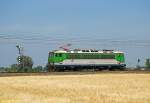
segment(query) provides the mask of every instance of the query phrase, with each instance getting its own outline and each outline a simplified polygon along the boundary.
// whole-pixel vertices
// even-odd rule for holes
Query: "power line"
[[[71,36],[65,37],[64,34],[59,34],[55,36],[48,35],[32,34],[31,35],[27,34],[20,34],[22,35],[16,34],[2,34],[1,32],[0,36],[0,41],[2,42],[4,41],[7,40],[15,40],[11,42],[17,41],[16,42],[18,41],[23,42],[29,44],[27,43],[38,44],[47,44],[51,43],[53,44],[62,42],[66,42],[67,41],[73,43],[77,43],[78,45],[79,41],[81,43],[100,44],[111,45],[115,45],[132,46],[150,46],[150,40],[121,40],[107,39],[103,39],[95,37],[91,37],[91,39],[88,35],[88,37],[84,36],[85,37]],[[5,42],[9,42],[11,41],[7,41]],[[2,41],[1,40],[4,40]]]

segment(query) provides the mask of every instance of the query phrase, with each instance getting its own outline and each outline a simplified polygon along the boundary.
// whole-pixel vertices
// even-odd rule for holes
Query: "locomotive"
[[[60,71],[71,70],[75,71],[86,70],[120,70],[124,70],[126,65],[125,62],[125,60],[124,53],[120,51],[108,50],[104,50],[86,49],[76,49],[72,50],[54,50],[49,52],[48,59],[48,65],[49,71]]]

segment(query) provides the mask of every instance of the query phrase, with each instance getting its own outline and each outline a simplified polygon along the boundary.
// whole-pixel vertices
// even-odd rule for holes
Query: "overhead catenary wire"
[[[136,46],[143,47],[148,46],[149,48],[150,44],[150,40],[146,39],[148,40],[124,40],[118,39],[120,40],[114,39],[107,39],[106,37],[106,39],[94,37],[91,36],[91,37],[82,36],[80,37],[73,35],[70,36],[65,34],[55,34],[57,35],[48,34],[42,35],[37,33],[36,35],[36,33],[30,34],[15,34],[11,33],[13,34],[7,33],[0,33],[0,44],[1,42],[5,43],[12,42],[14,43],[19,41],[19,42],[36,44],[44,44],[46,45],[51,43],[52,44],[57,44],[62,42],[65,43],[66,41],[69,42],[77,44],[80,42],[80,43],[87,44],[85,43],[93,45],[97,44],[104,45],[102,44],[107,45],[115,45],[132,46]]]

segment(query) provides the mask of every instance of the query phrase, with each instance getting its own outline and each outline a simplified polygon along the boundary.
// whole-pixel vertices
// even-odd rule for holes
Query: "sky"
[[[24,48],[24,54],[28,55],[32,57],[35,65],[45,65],[47,61],[47,56],[48,51],[56,49],[61,45],[67,43],[73,43],[72,48],[93,48],[102,49],[107,48],[125,51],[127,55],[126,59],[128,65],[136,65],[136,60],[139,56],[143,59],[150,56],[150,19],[150,0],[0,0],[0,66],[8,66],[16,62],[16,58],[18,55],[17,49],[15,47],[16,44],[21,44]]]

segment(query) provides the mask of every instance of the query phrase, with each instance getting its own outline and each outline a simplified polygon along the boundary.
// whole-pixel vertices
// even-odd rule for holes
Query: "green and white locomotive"
[[[73,70],[81,70],[85,69],[98,70],[105,70],[103,69],[113,70],[117,69],[124,70],[125,66],[126,66],[125,61],[124,53],[119,51],[109,50],[93,50],[95,49],[86,50],[88,49],[84,50],[76,49],[74,50],[56,50],[49,52],[48,61],[48,66],[50,71],[56,71]]]

